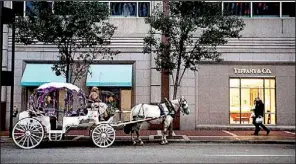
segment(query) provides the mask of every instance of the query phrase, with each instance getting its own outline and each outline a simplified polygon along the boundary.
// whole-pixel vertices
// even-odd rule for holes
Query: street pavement
[[[231,130],[225,130],[210,129],[206,130],[175,130],[172,137],[167,140],[172,143],[257,143],[264,144],[262,143],[283,144],[295,144],[295,130],[272,130],[270,134],[267,137],[265,131],[260,131],[259,136],[250,135],[254,132],[250,130],[237,130],[239,129]],[[161,141],[161,130],[140,130],[141,139],[146,143],[157,143]],[[76,141],[83,140],[92,142],[89,136],[89,132],[86,130],[71,130],[66,134],[65,141]],[[121,130],[116,130],[116,138],[115,142],[126,142],[131,143],[130,134],[126,134]],[[13,142],[11,138],[8,137],[8,131],[4,132],[1,132],[1,143]]]
[[[295,163],[295,145],[291,144],[253,144],[219,143],[194,143],[190,144],[182,143],[170,143],[167,145],[161,145],[157,143],[148,143],[143,146],[133,146],[129,144],[117,142],[108,148],[98,148],[89,142],[67,141],[61,142],[50,142],[42,144],[38,148],[27,150],[16,148],[13,143],[1,143],[1,163]]]

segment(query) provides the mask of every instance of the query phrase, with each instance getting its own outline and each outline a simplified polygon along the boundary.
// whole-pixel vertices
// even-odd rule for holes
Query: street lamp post
[[[3,54],[2,56],[3,52],[3,20],[2,22],[3,4],[5,2],[1,1],[0,2],[0,70],[1,68],[0,73],[0,103],[2,103],[2,86],[1,82],[2,66],[2,58]],[[1,106],[0,104],[0,111],[2,111]]]
[[[11,41],[12,46],[11,55],[12,55],[11,60],[11,69],[12,77],[14,77],[14,72],[15,68],[14,70],[15,64],[15,16],[13,12],[13,16],[12,31],[12,43]],[[14,100],[14,82],[15,84],[14,80],[12,80],[10,96],[10,120],[9,133],[9,137],[12,137],[13,118],[14,116],[13,112],[14,106],[13,104]]]

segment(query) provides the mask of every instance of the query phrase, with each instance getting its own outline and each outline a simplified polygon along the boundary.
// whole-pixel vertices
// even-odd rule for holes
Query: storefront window
[[[254,99],[257,97],[261,98],[265,106],[265,124],[275,124],[275,79],[261,79],[239,78],[231,78],[230,81],[230,124],[252,124],[252,120],[250,117],[251,113],[251,109],[253,109]]]
[[[295,2],[282,2],[282,17],[295,17]]]
[[[150,3],[148,2],[139,2],[138,5],[138,16],[141,17],[148,17],[150,12]]]
[[[230,15],[243,16],[250,17],[250,2],[224,2],[223,13],[226,15]]]
[[[137,5],[137,3],[135,2],[111,2],[110,5],[111,11],[111,15],[113,16],[117,16],[132,17],[136,17],[137,13],[136,9]]]
[[[266,17],[264,16],[271,17],[279,17],[280,15],[280,2],[253,2],[253,16],[256,17]]]
[[[14,1],[12,2],[13,4],[13,9],[15,13],[16,16],[23,16],[24,12],[24,2],[22,1]]]
[[[26,1],[25,4],[26,4],[26,8],[24,9],[26,9],[25,14],[27,15],[34,14],[32,15],[37,15],[38,13],[38,11],[34,8],[33,1]],[[47,6],[51,11],[52,9],[52,2],[47,2]]]

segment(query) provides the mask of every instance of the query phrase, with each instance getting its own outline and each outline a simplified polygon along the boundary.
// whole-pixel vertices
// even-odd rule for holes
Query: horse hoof
[[[145,144],[142,142],[140,142],[139,145],[142,146]]]
[[[164,142],[159,143],[162,145],[163,145],[167,144]]]
[[[138,144],[135,142],[133,142],[133,145],[136,146]]]

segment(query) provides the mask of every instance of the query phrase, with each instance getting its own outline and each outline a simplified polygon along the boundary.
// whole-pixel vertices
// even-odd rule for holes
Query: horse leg
[[[163,128],[165,129],[162,131],[162,138],[161,145],[163,145],[167,143],[166,134],[167,136],[167,128]]]
[[[167,137],[168,128],[169,128],[172,123],[173,118],[171,116],[167,116],[164,121],[163,134],[163,138],[161,143],[162,145],[167,144],[168,144]]]
[[[131,131],[131,138],[133,145],[136,145],[136,142],[133,136],[133,131]]]
[[[136,132],[137,136],[137,139],[140,144],[140,146],[143,146],[144,144],[140,137],[138,129]]]

